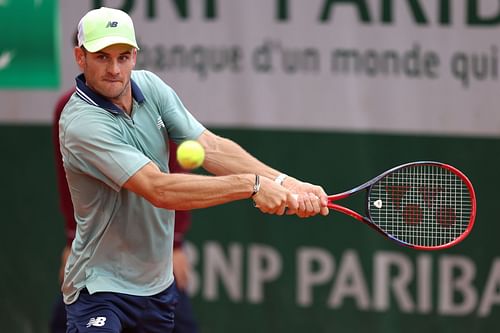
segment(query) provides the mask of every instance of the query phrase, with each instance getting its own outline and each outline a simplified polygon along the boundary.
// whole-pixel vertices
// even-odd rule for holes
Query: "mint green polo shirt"
[[[102,292],[113,292],[141,296],[154,295],[169,287],[173,282],[172,255],[174,228],[174,212],[156,207],[142,197],[121,187],[128,179],[149,162],[155,163],[162,172],[168,173],[169,139],[179,142],[188,139],[196,139],[205,129],[186,109],[172,88],[151,72],[145,71],[133,71],[131,85],[133,96],[133,109],[130,117],[116,106],[87,87],[83,75],[77,76],[77,89],[63,110],[59,124],[61,152],[73,203],[77,225],[76,234],[65,270],[65,279],[62,287],[65,303],[70,304],[77,300],[81,288],[87,288],[89,293]]]

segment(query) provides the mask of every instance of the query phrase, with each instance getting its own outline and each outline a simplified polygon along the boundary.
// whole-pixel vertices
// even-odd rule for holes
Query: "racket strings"
[[[399,169],[387,175],[372,186],[369,195],[369,213],[373,223],[385,232],[400,241],[417,246],[433,247],[447,244],[459,237],[466,231],[471,220],[472,208],[472,202],[470,192],[467,186],[461,178],[450,170],[438,165],[427,165],[414,165]]]

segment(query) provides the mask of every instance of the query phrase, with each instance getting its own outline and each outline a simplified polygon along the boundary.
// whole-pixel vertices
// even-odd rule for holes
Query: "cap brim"
[[[93,53],[101,50],[111,45],[120,44],[126,44],[131,46],[137,49],[139,49],[138,45],[134,41],[124,37],[120,36],[107,36],[94,40],[82,43],[86,50]]]

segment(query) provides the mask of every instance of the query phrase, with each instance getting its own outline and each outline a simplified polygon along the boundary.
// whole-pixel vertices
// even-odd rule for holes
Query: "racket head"
[[[421,250],[435,250],[448,248],[457,244],[467,237],[473,228],[476,212],[476,198],[474,189],[471,182],[463,173],[453,166],[439,162],[425,161],[420,161],[401,165],[385,172],[368,183],[363,185],[367,190],[367,198],[366,217],[354,216],[401,245]]]

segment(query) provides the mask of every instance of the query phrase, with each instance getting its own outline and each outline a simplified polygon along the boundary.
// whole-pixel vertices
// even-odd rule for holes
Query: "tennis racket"
[[[473,187],[468,178],[460,171],[454,167],[443,163],[428,161],[419,161],[405,164],[392,168],[371,180],[348,191],[328,196],[328,208],[344,213],[368,225],[389,239],[403,246],[421,250],[434,250],[448,248],[457,244],[466,238],[473,228],[476,212],[476,199]],[[365,216],[335,202],[362,191],[366,191],[366,205]]]

